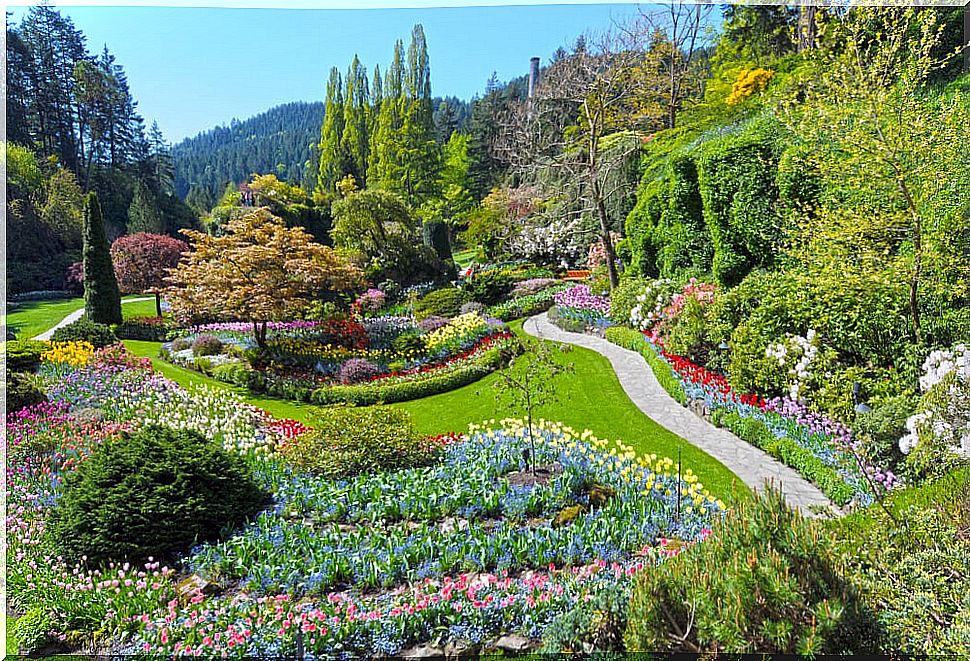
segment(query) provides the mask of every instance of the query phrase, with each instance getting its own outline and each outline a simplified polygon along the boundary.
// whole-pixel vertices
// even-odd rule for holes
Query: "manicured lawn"
[[[460,251],[453,253],[453,258],[457,266],[461,269],[467,268],[478,255],[478,249],[469,249],[467,250]]]
[[[27,301],[16,304],[17,308],[8,313],[6,319],[7,323],[17,334],[18,338],[29,339],[51,328],[68,315],[84,306],[84,299],[79,297],[68,299],[40,301]],[[155,304],[154,299],[132,303],[126,303],[121,307],[125,318],[140,316],[155,316]],[[126,296],[123,300],[134,298],[141,298],[141,296]]]
[[[710,491],[727,502],[743,497],[750,495],[750,490],[722,464],[656,423],[637,409],[623,390],[607,359],[590,350],[573,347],[556,357],[573,363],[575,373],[562,375],[557,382],[558,400],[539,409],[538,415],[549,420],[560,421],[580,431],[588,429],[600,438],[621,440],[641,453],[668,456],[675,461],[680,448],[683,466],[690,468]],[[467,429],[467,424],[508,417],[523,417],[523,412],[509,410],[505,404],[496,401],[493,385],[499,378],[494,374],[480,381],[444,394],[391,405],[410,412],[418,431],[427,435]],[[214,380],[189,370],[173,366],[157,358],[160,343],[127,341],[125,345],[136,355],[152,358],[156,368],[169,378],[183,385],[206,384],[239,393],[248,402],[277,416],[295,419],[312,425],[313,406],[279,399],[256,397],[243,390]],[[510,325],[517,334],[523,335],[521,320]]]

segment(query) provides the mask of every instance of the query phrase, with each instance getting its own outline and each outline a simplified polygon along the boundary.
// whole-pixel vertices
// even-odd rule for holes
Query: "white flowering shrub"
[[[559,217],[551,218],[544,214],[537,214],[522,220],[522,226],[510,243],[510,251],[514,257],[540,263],[550,263],[564,261],[570,263],[578,263],[586,251],[586,241],[581,240],[581,220],[577,217]]]
[[[664,278],[651,281],[647,283],[643,292],[636,297],[637,304],[631,309],[629,321],[631,326],[642,331],[649,331],[658,321],[662,320],[663,310],[671,303],[674,293],[672,279]]]
[[[768,345],[765,352],[766,357],[775,359],[780,367],[787,367],[788,379],[788,394],[791,399],[797,401],[804,400],[806,392],[816,378],[811,368],[819,355],[818,336],[814,329],[809,329],[804,337],[793,334],[787,334],[783,340]]]
[[[899,441],[900,451],[907,455],[907,461],[916,472],[924,475],[947,470],[953,463],[970,459],[970,348],[962,344],[949,349],[932,351],[923,364],[923,374],[920,379],[920,389],[923,394],[917,412],[906,421],[907,432]]]

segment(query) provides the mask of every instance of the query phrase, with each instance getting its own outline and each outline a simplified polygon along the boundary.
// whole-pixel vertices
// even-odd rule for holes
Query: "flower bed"
[[[610,307],[609,297],[592,294],[589,285],[577,285],[556,293],[554,298],[559,318],[585,325],[586,327],[605,328],[613,324],[609,319]]]
[[[534,279],[519,283],[526,286],[517,290],[523,293],[516,295],[514,289],[512,298],[504,302],[488,308],[488,315],[505,321],[509,321],[534,315],[549,309],[555,302],[554,296],[569,286],[556,280],[546,279]]]
[[[408,317],[373,317],[362,321],[274,323],[269,325],[270,335],[265,353],[255,352],[251,328],[243,324],[214,324],[192,328],[189,334],[162,346],[163,357],[176,364],[201,371],[220,380],[249,388],[255,392],[301,401],[328,404],[344,402],[360,405],[407,400],[442,392],[471,383],[497,368],[515,348],[514,338],[500,321],[471,312],[440,323],[416,323]],[[215,355],[198,356],[191,343],[210,336],[222,343],[222,350]]]
[[[859,456],[859,447],[846,426],[814,412],[787,397],[764,401],[756,395],[736,393],[722,376],[694,364],[682,357],[669,354],[648,339],[647,334],[627,329],[608,329],[607,339],[644,355],[661,384],[678,402],[702,401],[714,422],[727,427],[735,434],[789,465],[818,487],[834,502],[840,505],[869,505],[875,500],[873,490],[887,491],[901,486],[901,480],[889,470],[872,465]]]
[[[273,449],[307,430],[298,422],[275,420],[227,392],[182,389],[114,347],[40,369],[52,401],[11,416],[7,423],[8,581],[9,606],[22,615],[15,628],[19,639],[60,641],[65,650],[81,647],[98,635],[100,648],[111,653],[255,656],[296,653],[298,631],[304,651],[317,655],[398,653],[414,643],[460,641],[475,646],[506,632],[538,638],[554,619],[605,588],[625,583],[633,573],[704,537],[724,510],[687,469],[682,480],[671,473],[672,460],[637,456],[627,447],[541,421],[535,429],[538,464],[555,468],[548,479],[526,486],[512,478],[523,473],[528,434],[520,421],[506,420],[497,428],[472,427],[467,435],[451,434],[428,440],[441,447],[442,459],[431,467],[365,474],[351,480],[331,480],[295,473]],[[151,558],[146,564],[93,566],[83,558],[62,558],[43,544],[45,519],[57,502],[67,476],[106,440],[139,426],[158,423],[197,430],[243,456],[259,484],[274,493],[273,505],[240,531],[191,551],[166,567]]]

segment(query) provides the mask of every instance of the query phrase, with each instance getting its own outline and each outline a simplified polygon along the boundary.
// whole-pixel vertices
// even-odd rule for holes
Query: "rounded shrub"
[[[32,372],[39,366],[42,354],[49,349],[48,343],[34,340],[19,340],[6,343],[6,363],[8,371],[19,372]]]
[[[194,356],[198,357],[216,355],[220,354],[223,350],[223,342],[214,336],[207,334],[197,336],[191,346]]]
[[[86,341],[91,343],[96,348],[103,348],[119,341],[108,325],[93,322],[87,316],[83,316],[76,321],[66,326],[56,329],[51,336],[51,342],[73,342]]]
[[[6,389],[6,410],[8,414],[18,411],[26,407],[46,402],[47,398],[42,388],[31,375],[15,372],[9,372],[7,376]]]
[[[779,491],[771,489],[748,502],[740,502],[714,529],[709,538],[638,574],[633,589],[624,640],[627,651],[639,651],[744,654],[749,652],[804,655],[872,652],[878,630],[873,616],[845,576],[843,563],[820,524],[806,519],[788,507]]]
[[[433,315],[445,317],[455,317],[461,313],[461,306],[470,301],[470,294],[460,289],[452,287],[433,291],[429,293],[415,303],[414,312],[416,318],[420,320]]]
[[[424,350],[425,344],[420,333],[414,332],[405,332],[394,339],[392,343],[392,347],[395,352],[402,355],[406,355],[410,353],[417,353]],[[442,319],[436,317],[432,319]]]
[[[352,358],[343,363],[340,369],[339,376],[340,383],[345,384],[351,384],[365,382],[370,380],[380,372],[379,368],[371,362],[362,358]]]
[[[320,410],[312,422],[312,431],[295,439],[281,448],[281,453],[297,470],[319,474],[328,478],[350,477],[370,471],[399,469],[427,464],[433,459],[435,451],[414,428],[411,418],[406,411],[385,406],[372,406],[361,408],[337,406]]]
[[[48,533],[57,551],[75,560],[85,554],[92,565],[114,560],[142,561],[148,557],[169,558],[197,543],[216,538],[224,528],[240,525],[267,502],[267,496],[253,480],[243,459],[196,432],[150,425],[133,432],[125,433],[100,447],[67,478],[57,507],[53,509],[47,527]]]

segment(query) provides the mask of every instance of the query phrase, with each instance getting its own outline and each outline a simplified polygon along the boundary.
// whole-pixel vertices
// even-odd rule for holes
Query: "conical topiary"
[[[84,295],[86,316],[95,323],[109,324],[122,323],[120,292],[115,275],[103,218],[96,194],[92,192],[86,196],[83,235]]]

